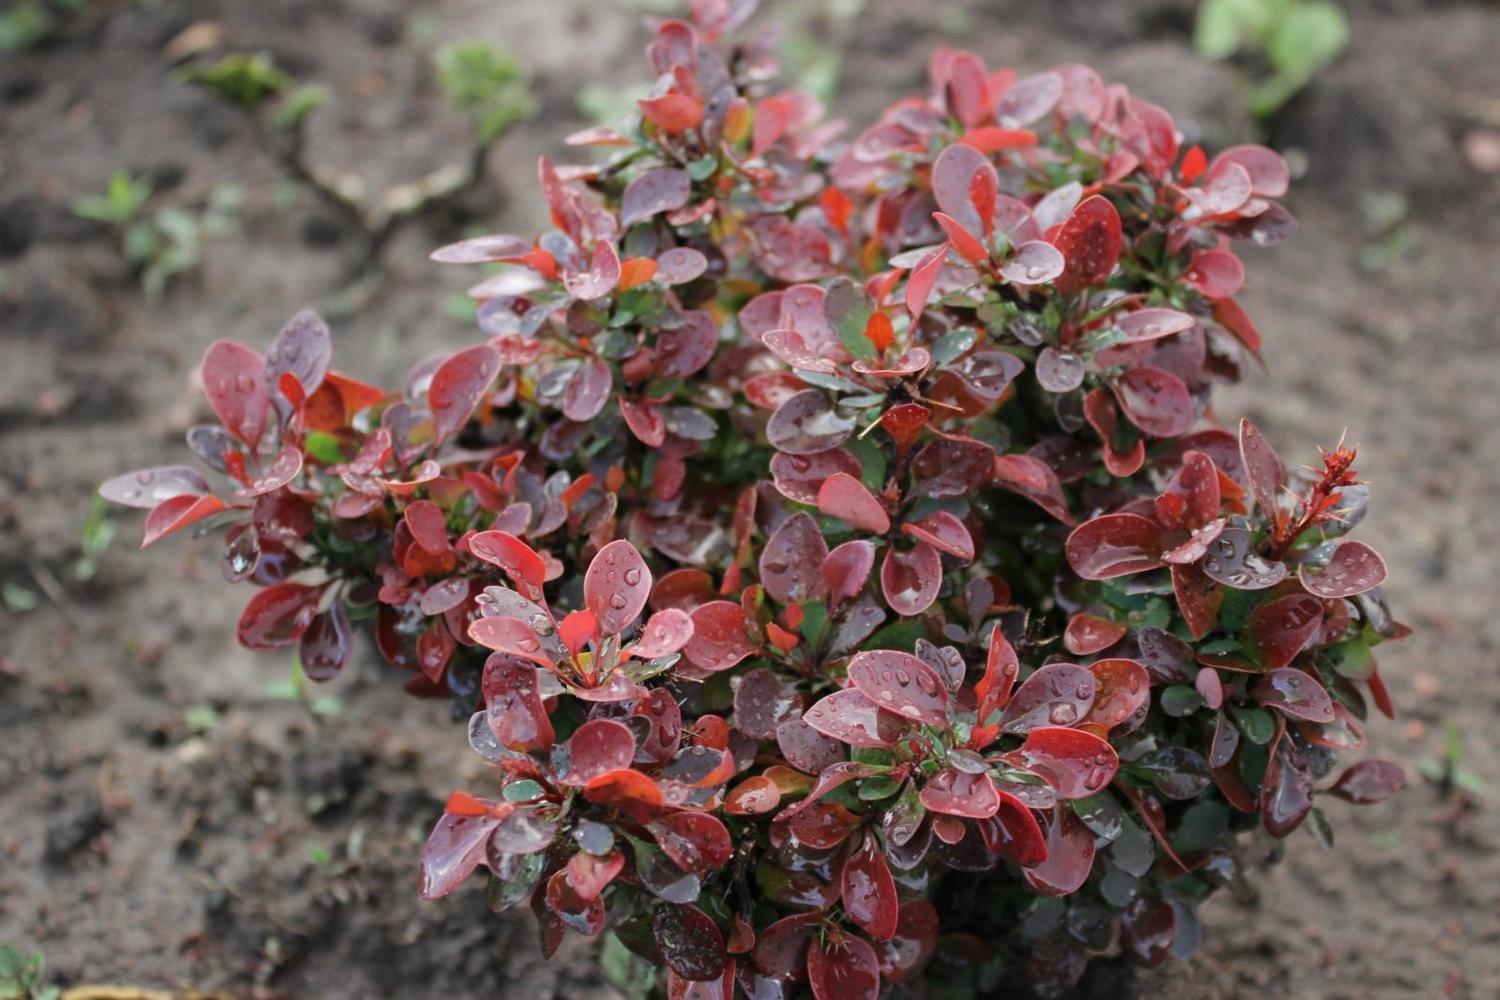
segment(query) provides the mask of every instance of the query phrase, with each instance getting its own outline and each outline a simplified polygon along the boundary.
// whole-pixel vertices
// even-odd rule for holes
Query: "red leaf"
[[[654,659],[671,655],[681,650],[691,639],[694,633],[694,625],[689,613],[677,608],[667,608],[653,614],[646,623],[636,644],[629,648],[630,655],[643,659]]]
[[[1252,694],[1262,706],[1277,709],[1288,716],[1316,723],[1330,723],[1335,721],[1333,702],[1326,689],[1309,674],[1295,668],[1281,667],[1270,671],[1255,684]]]
[[[939,918],[935,907],[926,900],[918,899],[901,905],[898,911],[896,930],[891,938],[876,945],[880,963],[880,972],[885,981],[895,984],[905,981],[922,970],[936,953],[939,933]]]
[[[546,576],[546,565],[540,556],[527,544],[512,534],[496,530],[488,530],[469,536],[467,544],[470,551],[475,557],[499,567],[517,584],[524,596],[534,600],[539,599]]]
[[[1305,564],[1299,568],[1298,575],[1305,589],[1316,596],[1329,599],[1352,597],[1382,584],[1387,577],[1386,563],[1376,551],[1360,541],[1349,540],[1339,543],[1323,569],[1313,571]]]
[[[882,505],[858,479],[843,471],[832,473],[818,490],[817,503],[820,512],[844,521],[852,526],[877,535],[883,535],[890,530],[890,519]]]
[[[264,380],[265,363],[259,353],[235,341],[217,340],[207,349],[201,362],[200,373],[208,402],[225,428],[254,449],[261,437],[270,400]]]
[[[648,828],[663,851],[675,863],[686,872],[702,875],[727,865],[733,854],[733,848],[728,831],[720,820],[705,813],[684,811],[669,814],[650,824]]]
[[[180,494],[169,498],[156,505],[150,512],[145,520],[143,540],[140,547],[144,549],[161,538],[187,527],[225,509],[226,505],[216,497],[211,495],[196,496],[191,494]]]
[[[1090,613],[1078,612],[1071,616],[1066,627],[1063,639],[1065,648],[1074,655],[1088,656],[1106,649],[1113,645],[1128,633],[1128,626]]]
[[[1088,797],[1101,791],[1112,781],[1118,768],[1118,756],[1108,742],[1082,730],[1054,727],[1039,727],[1029,731],[1021,747],[1002,755],[1002,759],[1012,765],[1040,776],[1053,787],[1059,798],[1067,800]]]
[[[1050,663],[1034,671],[1019,687],[1006,705],[1000,724],[1003,731],[1012,734],[1024,734],[1043,726],[1072,726],[1085,718],[1096,696],[1096,682],[1093,674],[1085,667],[1067,663]]]
[[[612,241],[600,238],[594,242],[588,271],[568,273],[563,280],[568,291],[575,299],[590,301],[598,299],[606,295],[616,287],[619,281],[621,270],[620,259]]]
[[[1060,805],[1053,809],[1051,818],[1046,829],[1046,859],[1036,866],[1023,869],[1023,875],[1032,888],[1044,894],[1061,896],[1068,895],[1080,888],[1089,877],[1095,853],[1094,836],[1078,819],[1071,808]]]
[[[618,808],[639,820],[648,821],[661,811],[664,801],[661,789],[651,777],[639,771],[627,767],[607,772],[593,779],[584,787],[584,798],[593,803]]]
[[[440,555],[450,550],[446,519],[441,509],[433,501],[424,499],[411,502],[402,514],[414,541],[423,549],[434,555]]]
[[[697,126],[702,119],[703,108],[701,100],[687,95],[672,93],[649,99],[638,100],[638,104],[644,117],[668,134],[677,134]]]
[[[850,684],[877,706],[915,721],[936,726],[946,726],[948,722],[948,695],[943,680],[932,667],[916,656],[897,650],[871,650],[856,654],[848,665],[847,671]]]
[[[920,793],[920,801],[928,810],[946,815],[975,819],[984,819],[995,815],[1000,805],[1000,797],[988,773],[972,773],[947,766],[929,777]]]
[[[1255,425],[1247,419],[1242,419],[1239,431],[1239,445],[1242,462],[1253,497],[1265,516],[1274,518],[1278,509],[1278,498],[1285,479],[1282,463],[1274,450]]]
[[[1287,192],[1289,186],[1290,172],[1285,160],[1275,151],[1259,145],[1238,145],[1226,148],[1217,155],[1209,166],[1210,173],[1221,165],[1231,163],[1237,164],[1245,170],[1251,181],[1252,192],[1257,196],[1265,198],[1279,198]]]
[[[808,513],[798,513],[784,520],[765,542],[759,561],[759,575],[767,595],[782,604],[798,604],[822,595],[825,587],[820,570],[829,550],[816,521]]]
[[[919,520],[902,524],[902,532],[920,542],[924,542],[939,551],[960,559],[965,562],[972,562],[975,557],[974,543],[968,529],[958,517],[946,511],[935,511]]]
[[[1137,367],[1126,371],[1112,386],[1121,408],[1134,425],[1153,437],[1168,438],[1186,433],[1195,419],[1193,401],[1186,384],[1175,375],[1161,369],[1150,367]]]
[[[237,625],[237,637],[241,645],[248,649],[264,651],[287,647],[297,642],[314,617],[322,588],[283,581],[266,588],[257,593],[244,608]]]
[[[744,611],[739,604],[727,601],[712,601],[695,608],[691,613],[694,634],[683,649],[684,656],[689,662],[700,669],[712,672],[726,670],[759,651],[759,645],[747,636]]]
[[[594,614],[603,635],[616,635],[625,632],[637,619],[644,609],[651,590],[652,576],[641,554],[629,541],[622,539],[610,543],[599,550],[590,564],[583,581],[585,603]]]
[[[1188,269],[1183,273],[1182,281],[1210,299],[1228,298],[1240,291],[1245,275],[1243,264],[1231,251],[1215,249],[1201,252],[1195,255]]]
[[[856,477],[860,474],[860,462],[845,448],[832,448],[826,451],[805,455],[794,455],[779,451],[770,459],[770,469],[776,489],[784,496],[798,503],[817,505],[820,488],[831,475],[841,472]]]
[[[899,551],[895,545],[889,545],[882,563],[880,576],[882,592],[889,607],[899,615],[914,616],[926,610],[936,599],[942,584],[943,574],[941,559],[936,549],[924,542],[905,552]]]
[[[555,733],[540,696],[536,668],[527,663],[502,653],[496,653],[486,661],[482,678],[482,688],[486,703],[487,721],[489,728],[500,745],[517,752],[550,749],[554,742]]]
[[[434,371],[428,391],[428,399],[434,422],[435,444],[440,443],[463,428],[493,381],[501,366],[500,354],[492,347],[484,343],[461,351],[448,358]]]
[[[953,249],[972,264],[979,265],[988,261],[988,252],[978,238],[968,232],[956,220],[941,212],[937,212],[932,214],[934,219],[944,231]]]
[[[1099,726],[1106,732],[1133,720],[1139,722],[1150,699],[1150,675],[1143,665],[1132,659],[1110,658],[1096,661],[1088,668],[1095,678],[1096,688],[1094,700],[1080,724]]]
[[[1036,133],[1031,130],[993,127],[970,128],[958,141],[986,153],[992,153],[1010,149],[1031,147],[1037,144],[1038,140]]]
[[[950,248],[945,242],[931,251],[919,261],[913,269],[908,279],[905,296],[905,303],[914,325],[919,321],[943,267],[945,259]]]
[[[562,395],[562,409],[564,416],[573,421],[584,422],[591,420],[602,410],[609,399],[613,386],[613,373],[608,363],[598,357],[590,356],[576,369],[566,385]]]
[[[753,955],[754,963],[761,973],[782,980],[800,979],[805,975],[808,946],[817,931],[821,913],[802,913],[785,917],[773,923],[759,933]]]
[[[685,170],[670,168],[659,168],[646,171],[639,175],[626,186],[620,201],[620,227],[624,229],[662,212],[675,210],[687,204],[691,194],[691,179]]]
[[[876,551],[875,545],[867,539],[855,539],[841,544],[832,550],[823,561],[821,570],[823,578],[829,589],[829,601],[835,606],[845,600],[855,597],[862,591],[873,569]]]
[[[892,746],[908,726],[900,716],[883,709],[860,691],[850,689],[833,692],[809,707],[802,719],[806,724],[821,733],[854,747],[885,748]]]
[[[1122,245],[1121,221],[1118,212],[1108,199],[1099,194],[1086,199],[1077,206],[1050,241],[1064,256],[1066,263],[1063,274],[1056,280],[1055,286],[1061,294],[1070,295],[1104,280],[1112,273],[1118,261]]]
[[[1269,668],[1286,667],[1317,634],[1322,624],[1324,613],[1322,602],[1317,598],[1307,594],[1293,594],[1270,602],[1258,608],[1251,614],[1247,633],[1250,641],[1263,665]]]
[[[815,1000],[878,1000],[880,986],[879,963],[873,947],[863,939],[847,933],[826,942],[813,941],[808,952],[807,969]]]
[[[1015,492],[1029,499],[1062,523],[1070,526],[1076,523],[1067,506],[1066,498],[1056,472],[1044,462],[1030,455],[1009,454],[996,456],[994,462],[994,478],[997,485]]]
[[[898,902],[895,884],[888,866],[874,838],[870,837],[845,863],[841,878],[841,898],[845,913],[854,924],[877,940],[888,940],[896,933],[898,918]]]
[[[423,899],[438,899],[450,893],[485,859],[487,841],[501,819],[493,815],[467,816],[445,814],[436,824],[425,844],[421,855],[420,894]]]
[[[1075,573],[1086,580],[1105,580],[1161,567],[1162,533],[1156,522],[1137,514],[1115,513],[1103,515],[1085,523],[1072,532],[1066,543],[1067,558]]]
[[[1358,762],[1346,769],[1328,791],[1335,796],[1357,805],[1374,804],[1385,801],[1393,796],[1405,786],[1406,778],[1403,770],[1399,765],[1381,759],[1371,759]]]

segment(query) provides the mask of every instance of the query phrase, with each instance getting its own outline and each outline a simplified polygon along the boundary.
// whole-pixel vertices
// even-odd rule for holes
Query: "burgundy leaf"
[[[1329,791],[1337,797],[1358,805],[1373,804],[1385,801],[1393,796],[1403,788],[1406,780],[1404,772],[1400,766],[1389,761],[1377,759],[1370,759],[1355,763],[1343,772]]]
[[[627,185],[620,201],[620,227],[624,229],[662,212],[675,210],[687,204],[691,193],[691,179],[685,170],[670,168],[660,168],[646,171],[638,176]]]
[[[1289,716],[1317,723],[1332,723],[1335,719],[1333,703],[1326,689],[1315,678],[1299,669],[1283,667],[1267,672],[1254,686],[1252,694],[1261,705],[1277,709]]]
[[[576,300],[592,301],[601,298],[614,289],[619,281],[621,273],[621,262],[613,243],[607,239],[599,239],[594,242],[588,271],[570,273],[565,276],[564,282],[568,291]]]
[[[1048,726],[1029,730],[1021,747],[1001,756],[1007,763],[1042,777],[1054,788],[1061,799],[1084,798],[1097,793],[1109,784],[1118,768],[1118,757],[1108,742],[1082,730]]]
[[[947,691],[942,679],[933,668],[914,655],[897,650],[871,650],[856,654],[849,664],[847,670],[850,683],[877,705],[912,720],[934,726],[946,726],[948,722],[947,706],[948,702]]]
[[[669,814],[650,824],[649,829],[664,853],[684,871],[701,875],[722,867],[731,860],[733,848],[728,831],[720,820],[705,813],[684,811]]]
[[[1275,586],[1287,577],[1289,571],[1283,562],[1267,562],[1254,551],[1252,533],[1246,528],[1225,528],[1209,546],[1205,556],[1199,565],[1210,580],[1238,590],[1264,590]],[[1218,598],[1213,602],[1217,608]]]
[[[810,945],[807,961],[807,971],[815,1000],[877,1000],[880,990],[879,962],[873,947],[862,938],[846,933],[836,938],[831,937],[826,941],[814,940]]]
[[[937,550],[925,542],[919,542],[913,549],[903,552],[894,545],[888,546],[881,567],[880,577],[882,592],[889,607],[899,615],[914,616],[923,612],[935,601],[941,588],[943,575],[941,558]]]
[[[322,588],[290,582],[282,582],[263,589],[246,605],[240,617],[237,630],[238,640],[245,648],[255,650],[271,650],[290,646],[298,641],[313,619]]]
[[[200,368],[205,394],[216,415],[227,430],[254,449],[261,437],[270,400],[263,377],[265,364],[259,353],[237,342],[218,339],[205,351]]]
[[[1116,513],[1103,515],[1085,523],[1072,532],[1066,543],[1067,558],[1075,573],[1087,580],[1104,580],[1146,571],[1161,567],[1162,533],[1156,522],[1135,513]]]
[[[841,544],[833,549],[823,561],[821,569],[823,578],[829,589],[829,600],[835,606],[843,601],[857,596],[863,589],[874,567],[876,549],[875,544],[866,539],[855,539]]]
[[[851,922],[877,940],[888,940],[897,932],[898,902],[896,887],[889,868],[874,839],[869,837],[860,849],[850,856],[844,866],[841,878],[841,899],[844,910]]]
[[[766,427],[766,438],[772,446],[791,455],[812,455],[838,446],[850,437],[855,427],[855,418],[838,414],[824,390],[809,389],[798,393],[786,400],[773,414]]]
[[[821,595],[825,589],[821,568],[828,554],[827,546],[815,520],[808,513],[798,513],[786,519],[766,540],[759,561],[759,575],[767,594],[781,604],[799,604]]]
[[[1093,195],[1083,201],[1075,208],[1050,241],[1061,252],[1066,262],[1064,271],[1053,284],[1061,294],[1070,295],[1082,289],[1101,282],[1110,275],[1118,261],[1122,246],[1121,222],[1118,212],[1109,200],[1100,195]]]
[[[1114,383],[1113,388],[1120,407],[1133,424],[1149,435],[1164,438],[1175,437],[1186,433],[1195,419],[1192,399],[1186,385],[1175,375],[1161,369],[1150,367],[1137,367],[1129,370]]]
[[[1095,852],[1094,836],[1076,816],[1072,809],[1059,805],[1054,808],[1045,832],[1047,855],[1045,860],[1035,866],[1023,869],[1023,874],[1030,887],[1046,895],[1066,896],[1077,890],[1087,880],[1092,869]]]
[[[623,633],[636,621],[645,607],[651,590],[652,576],[641,554],[629,541],[622,539],[610,543],[598,551],[584,576],[584,601],[597,619],[601,632],[606,635]]]
[[[920,791],[920,801],[928,810],[946,815],[983,820],[995,815],[1000,805],[1000,796],[987,772],[974,773],[948,766],[931,776]]]
[[[975,557],[974,543],[968,529],[958,517],[945,511],[936,511],[916,521],[902,524],[903,533],[942,552],[960,559],[965,562],[972,562]]]
[[[728,956],[722,933],[711,918],[696,906],[664,904],[652,907],[652,926],[657,948],[663,960],[672,971],[686,979],[697,982],[715,981],[723,974]]]
[[[739,604],[723,600],[707,602],[691,611],[693,634],[683,650],[684,657],[693,665],[703,670],[714,672],[726,670],[759,651],[759,645],[747,636],[744,611]]]
[[[1036,670],[1015,691],[1006,706],[1000,722],[1003,732],[1023,735],[1034,729],[1047,726],[1071,726],[1083,720],[1094,702],[1097,687],[1094,675],[1085,667],[1067,663],[1050,663]]]
[[[500,354],[488,344],[468,348],[449,357],[433,373],[428,390],[428,399],[433,417],[436,443],[455,435],[465,425],[499,371],[501,365]]]
[[[1247,419],[1242,419],[1239,431],[1239,445],[1242,462],[1252,494],[1264,514],[1270,518],[1277,510],[1280,491],[1285,481],[1285,475],[1280,459],[1255,425]]]
[[[818,490],[817,505],[820,512],[839,519],[859,529],[881,536],[890,530],[890,519],[882,505],[858,479],[843,471],[832,473]]]
[[[1269,668],[1286,667],[1318,632],[1322,624],[1324,613],[1322,602],[1317,598],[1307,594],[1293,594],[1273,601],[1258,608],[1251,614],[1248,629],[1248,637],[1263,665]]]
[[[1305,589],[1316,596],[1328,599],[1352,597],[1381,585],[1387,579],[1387,570],[1384,560],[1376,551],[1360,541],[1349,540],[1339,543],[1323,569],[1311,570],[1306,564],[1299,568],[1298,575]]]
[[[156,505],[147,516],[140,548],[145,548],[162,538],[226,509],[226,505],[216,497],[211,495],[196,496],[191,494],[181,494],[169,498]]]
[[[563,392],[562,403],[563,414],[569,419],[580,422],[588,422],[603,409],[610,396],[613,385],[613,375],[608,363],[597,357],[591,356],[580,365],[569,380]]]
[[[818,732],[855,747],[886,748],[891,747],[907,728],[907,723],[899,716],[882,708],[859,691],[850,689],[833,692],[812,705],[803,716],[803,721]]]

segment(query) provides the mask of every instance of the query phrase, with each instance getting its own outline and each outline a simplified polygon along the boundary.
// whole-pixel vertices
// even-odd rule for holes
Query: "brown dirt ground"
[[[332,686],[347,711],[323,717],[265,693],[285,664],[237,649],[231,627],[245,593],[221,582],[210,542],[129,551],[139,519],[118,517],[121,538],[91,582],[72,575],[92,487],[115,471],[182,459],[181,433],[204,410],[190,384],[200,350],[219,335],[264,342],[294,309],[316,304],[332,315],[343,368],[386,379],[429,351],[468,342],[470,331],[439,308],[465,277],[428,265],[424,253],[468,218],[523,232],[539,221],[531,165],[577,123],[574,93],[583,80],[638,80],[642,36],[632,11],[584,0],[506,0],[136,3],[100,0],[54,43],[0,62],[0,581],[41,593],[55,580],[61,593],[26,614],[0,610],[0,938],[46,951],[55,980],[189,987],[240,997],[603,997],[586,961],[541,963],[526,922],[489,916],[477,886],[437,905],[415,898],[415,850],[447,790],[478,772],[444,705],[407,700],[371,658]],[[1363,537],[1380,540],[1393,568],[1392,600],[1417,635],[1382,656],[1401,718],[1372,727],[1372,751],[1405,762],[1414,784],[1393,806],[1362,811],[1334,803],[1337,853],[1298,833],[1252,903],[1219,898],[1206,907],[1207,943],[1187,967],[1142,974],[1130,995],[1170,998],[1500,997],[1500,836],[1496,585],[1500,482],[1500,283],[1495,280],[1500,179],[1481,154],[1500,142],[1500,11],[1491,3],[1367,0],[1351,3],[1351,50],[1277,121],[1271,138],[1307,167],[1289,202],[1304,224],[1294,241],[1253,257],[1247,303],[1268,337],[1271,372],[1223,400],[1224,416],[1253,415],[1287,454],[1304,460],[1347,427],[1377,496]],[[289,205],[282,175],[238,114],[175,81],[160,49],[185,26],[220,21],[230,49],[269,49],[298,76],[326,82],[336,96],[314,121],[314,156],[365,172],[376,187],[427,172],[460,155],[462,127],[435,96],[418,36],[479,37],[510,43],[534,65],[543,115],[504,139],[491,163],[494,183],[457,213],[405,230],[386,250],[379,296],[352,304],[335,296],[355,236],[307,196]],[[858,122],[919,81],[932,48],[956,43],[1025,68],[1083,59],[1173,109],[1188,132],[1218,145],[1253,135],[1238,105],[1236,71],[1192,56],[1186,0],[930,3],[872,0],[861,17],[829,33],[847,47],[840,111]],[[141,297],[108,233],[73,217],[67,202],[122,168],[155,178],[162,202],[192,204],[222,182],[243,185],[247,204],[231,234],[208,244],[202,268],[155,303]],[[1457,725],[1465,767],[1492,781],[1488,802],[1448,796],[1416,777],[1416,760],[1441,754],[1444,723]],[[1409,212],[1388,232],[1371,235],[1367,196],[1404,194]],[[188,708],[214,707],[223,724],[196,735]],[[1371,246],[1391,252],[1372,270]]]

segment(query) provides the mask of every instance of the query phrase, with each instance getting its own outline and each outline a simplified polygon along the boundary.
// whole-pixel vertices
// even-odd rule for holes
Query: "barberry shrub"
[[[1268,148],[1184,149],[1169,113],[1076,64],[1021,77],[954,50],[933,55],[928,94],[899,101],[862,133],[848,134],[805,92],[775,89],[766,46],[727,40],[753,4],[697,3],[695,22],[661,22],[648,52],[656,83],[629,123],[571,137],[606,154],[595,166],[539,166],[552,226],[535,239],[485,235],[436,250],[435,261],[490,266],[472,290],[484,341],[423,362],[392,392],[331,370],[329,329],[310,312],[293,317],[264,353],[222,340],[203,357],[203,387],[220,424],[191,430],[190,448],[231,486],[223,493],[183,465],[131,473],[103,485],[106,498],[148,509],[145,544],[182,529],[222,532],[224,576],[259,587],[239,620],[239,640],[253,649],[295,648],[310,679],[327,680],[347,664],[358,625],[417,695],[447,695],[496,781],[452,794],[421,855],[421,894],[441,898],[482,866],[495,910],[528,902],[549,955],[568,933],[603,933],[662,972],[665,996],[862,998],[922,978],[966,994],[1003,985],[1057,993],[1078,980],[1090,955],[1121,950],[1153,966],[1198,944],[1197,903],[1241,875],[1244,843],[1308,828],[1332,846],[1317,796],[1378,803],[1403,784],[1398,766],[1365,759],[1330,779],[1338,754],[1362,749],[1368,706],[1392,713],[1371,648],[1406,631],[1386,610],[1381,556],[1349,537],[1367,502],[1342,445],[1308,471],[1289,470],[1253,424],[1221,429],[1209,405],[1214,384],[1239,378],[1263,344],[1235,297],[1244,275],[1233,241],[1272,245],[1292,232],[1286,164]]]

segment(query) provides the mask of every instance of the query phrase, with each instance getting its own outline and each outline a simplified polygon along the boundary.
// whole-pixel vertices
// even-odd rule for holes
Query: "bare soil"
[[[632,10],[584,0],[366,0],[152,3],[99,0],[50,43],[0,62],[0,582],[40,597],[35,610],[0,612],[0,939],[45,951],[58,984],[110,982],[247,997],[606,997],[588,961],[540,962],[528,920],[490,916],[477,885],[435,905],[416,899],[415,851],[447,791],[480,773],[444,705],[407,699],[371,655],[331,686],[344,712],[321,715],[266,692],[287,664],[237,649],[231,627],[246,593],[219,580],[212,543],[172,543],[134,554],[138,518],[117,516],[120,539],[91,581],[73,573],[93,486],[122,469],[182,460],[181,432],[204,414],[192,371],[205,344],[222,335],[263,343],[296,308],[318,306],[332,319],[342,368],[389,379],[429,352],[470,342],[472,331],[441,308],[466,278],[427,263],[424,252],[471,224],[527,232],[542,218],[531,184],[535,159],[579,123],[577,88],[639,79],[643,36]],[[1251,900],[1216,899],[1206,907],[1207,941],[1188,965],[1098,983],[1097,996],[1333,998],[1500,997],[1499,621],[1500,507],[1499,165],[1500,11],[1493,3],[1352,0],[1353,43],[1346,56],[1275,120],[1269,138],[1305,169],[1289,200],[1303,227],[1289,244],[1251,256],[1247,305],[1267,336],[1270,371],[1223,399],[1222,416],[1252,415],[1289,457],[1308,458],[1347,429],[1376,497],[1363,537],[1378,539],[1392,566],[1391,599],[1416,636],[1381,657],[1401,718],[1371,727],[1371,751],[1404,762],[1413,782],[1396,804],[1362,811],[1335,802],[1336,853],[1299,831]],[[221,24],[227,50],[267,49],[298,78],[323,81],[335,96],[314,120],[313,157],[364,173],[373,189],[421,175],[463,156],[463,127],[434,92],[424,38],[479,38],[510,44],[534,67],[541,115],[501,140],[486,189],[451,211],[403,230],[383,252],[384,278],[373,295],[341,295],[359,235],[289,181],[240,113],[176,81],[162,47],[193,23]],[[957,44],[1023,68],[1084,60],[1174,110],[1187,132],[1214,145],[1253,138],[1235,69],[1193,56],[1188,0],[925,3],[873,0],[857,19],[826,30],[846,50],[840,112],[859,122],[920,81],[933,48]],[[241,185],[246,203],[230,233],[207,244],[202,266],[153,303],[142,296],[109,230],[76,218],[67,206],[77,193],[102,190],[115,169],[153,178],[160,203],[199,204],[219,184]],[[1442,756],[1445,724],[1458,728],[1464,767],[1491,782],[1488,800],[1450,794],[1417,776],[1417,761]],[[1377,233],[1370,197],[1404,196],[1407,212]],[[223,721],[203,732],[206,705]]]

